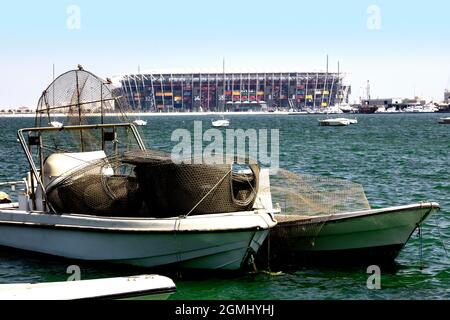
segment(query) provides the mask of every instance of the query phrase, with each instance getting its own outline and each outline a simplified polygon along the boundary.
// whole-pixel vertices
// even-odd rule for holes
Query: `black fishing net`
[[[47,198],[58,213],[79,213],[109,216],[153,217],[170,217],[188,215],[196,215],[233,212],[251,210],[253,206],[258,189],[259,170],[257,165],[248,165],[248,170],[237,170],[235,166],[237,162],[220,164],[199,164],[193,159],[178,161],[173,161],[169,155],[161,152],[144,150],[126,152],[120,155],[87,162],[53,180],[47,187]]]

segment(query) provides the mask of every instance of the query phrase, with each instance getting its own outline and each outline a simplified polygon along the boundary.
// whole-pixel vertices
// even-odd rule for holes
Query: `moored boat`
[[[438,122],[441,124],[450,124],[450,117],[443,117],[445,118],[440,118]]]
[[[270,232],[270,241],[272,245],[269,251],[279,260],[295,258],[299,258],[303,261],[307,259],[324,262],[328,264],[364,263],[368,261],[379,262],[393,262],[418,226],[431,214],[439,210],[439,204],[431,202],[403,206],[342,213],[330,215],[312,216],[288,215],[276,215],[278,225]],[[263,249],[260,254],[265,254]]]
[[[228,127],[230,125],[230,121],[229,120],[222,118],[224,119],[217,119],[219,120],[212,121],[212,126],[215,127]]]
[[[319,120],[319,125],[324,126],[347,126],[351,124],[355,124],[357,123],[357,119],[339,118],[329,118],[331,119],[327,119]]]
[[[147,121],[140,119],[136,119],[138,120],[134,120],[133,123],[138,126],[145,126],[147,125]]]
[[[376,263],[392,263],[417,228],[432,214],[440,210],[439,203],[429,202],[377,209],[371,209],[362,185],[345,180],[326,177],[298,174],[280,169],[270,185],[271,194],[284,210],[275,216],[278,223],[271,231],[268,239],[258,253],[258,260],[277,266],[282,266],[315,263],[330,265]]]
[[[172,294],[176,292],[176,286],[170,278],[158,275],[141,275],[137,276],[73,281],[33,283],[0,284],[0,300],[73,300],[96,299],[122,299],[145,300],[166,300]]]
[[[264,180],[264,172],[253,170],[251,176],[233,173],[233,163],[218,165],[175,163],[169,156],[147,150],[135,125],[129,122],[108,124],[102,122],[106,117],[91,118],[93,110],[117,112],[116,108],[120,108],[120,100],[114,96],[109,83],[81,69],[71,71],[60,76],[44,92],[38,104],[36,121],[37,127],[20,129],[17,136],[31,168],[17,202],[0,206],[0,245],[67,258],[151,267],[170,265],[181,268],[236,270],[242,267],[250,256],[256,253],[268,234],[269,229],[277,224],[273,215],[279,211],[268,205],[260,205],[265,192],[258,189],[259,181]],[[47,114],[54,108],[68,115],[67,124],[59,128],[39,126],[48,123]],[[62,89],[61,101],[56,101],[57,107],[48,104],[47,96],[52,95],[54,88]],[[153,184],[145,183],[146,178],[155,179]],[[93,92],[79,91],[77,87],[86,90],[99,90]],[[139,162],[132,161],[139,154]],[[177,176],[169,176],[175,171]]]

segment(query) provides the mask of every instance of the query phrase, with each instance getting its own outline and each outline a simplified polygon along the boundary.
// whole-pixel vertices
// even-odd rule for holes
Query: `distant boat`
[[[147,121],[139,119],[135,120],[132,122],[138,126],[145,126],[147,125]]]
[[[230,121],[225,119],[218,119],[220,120],[212,121],[212,126],[215,127],[228,127],[230,123]]]
[[[334,118],[332,119],[327,119],[319,120],[319,125],[322,126],[347,126],[354,122],[352,122],[350,119],[342,118]]]
[[[221,114],[221,118],[217,120],[213,120],[212,122],[212,126],[215,127],[227,127],[230,125],[230,121],[226,119],[225,119],[223,114]],[[223,60],[223,77],[225,80],[225,57]],[[225,86],[223,89],[223,97],[225,97]],[[237,101],[234,103],[241,103],[241,101]],[[223,104],[222,111],[223,112],[224,110],[224,106]],[[230,100],[228,103],[232,103]],[[225,101],[224,102],[225,104]]]
[[[50,125],[55,128],[61,128],[63,127],[63,123],[57,121],[54,121],[50,122]]]
[[[128,299],[151,300],[165,300],[176,291],[176,287],[174,283],[171,279],[164,276],[154,275],[140,275],[138,276],[96,279],[91,280],[71,281],[40,283],[30,283],[0,284],[0,300],[69,300],[92,299]]]
[[[450,117],[446,117],[444,118],[440,118],[438,122],[441,124],[450,124]]]

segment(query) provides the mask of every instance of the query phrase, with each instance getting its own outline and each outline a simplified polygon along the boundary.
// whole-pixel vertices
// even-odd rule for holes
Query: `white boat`
[[[443,117],[445,118],[440,118],[438,122],[441,124],[450,124],[450,117]]]
[[[230,125],[230,121],[226,119],[221,119],[213,121],[212,122],[212,126],[215,127],[228,127]]]
[[[324,126],[347,126],[351,124],[350,120],[345,118],[334,118],[332,119],[327,119],[319,120],[319,125]]]
[[[61,128],[63,127],[63,123],[57,121],[54,121],[50,122],[50,125],[55,128]]]
[[[134,119],[133,123],[138,126],[145,126],[147,125],[147,121],[139,119],[135,120]]]
[[[273,215],[278,212],[269,202],[263,202],[267,196],[259,185],[268,179],[268,173],[264,169],[257,175],[254,170],[254,185],[246,186],[245,195],[227,196],[234,190],[229,183],[235,188],[231,164],[220,168],[203,165],[176,165],[169,156],[168,161],[158,155],[144,158],[152,152],[147,150],[136,127],[132,123],[116,124],[65,125],[61,128],[39,127],[39,123],[48,123],[47,116],[49,108],[46,89],[38,105],[36,122],[38,127],[19,129],[18,137],[30,169],[17,203],[4,204],[0,205],[0,245],[72,259],[98,261],[147,267],[170,265],[182,268],[236,270],[242,267],[250,256],[256,253],[268,234],[270,228],[277,225]],[[78,93],[59,95],[68,101],[59,101],[58,105],[67,107],[70,121],[81,124],[89,113],[88,106],[98,109],[98,103],[113,103],[107,82],[83,70],[74,70],[59,77],[65,85],[68,78],[94,84],[84,88],[100,88],[102,96],[94,97],[92,102],[81,100],[71,103],[72,97],[93,97],[91,93]],[[134,149],[144,157],[140,166],[125,162],[125,155]],[[51,148],[52,143],[58,144],[57,138],[64,142],[65,153]],[[184,185],[180,187],[180,176],[168,176],[172,169],[185,176]],[[150,162],[159,164],[149,174],[146,165]],[[223,177],[218,181],[213,178],[224,172]],[[128,160],[136,160],[136,154],[132,154]],[[146,173],[157,180],[152,182],[147,177]],[[83,87],[69,84],[70,88]],[[116,107],[120,106],[119,101],[115,101]],[[75,112],[73,108],[82,108]],[[146,184],[149,189],[143,189]]]
[[[290,258],[293,256],[314,259],[312,261],[321,260],[329,264],[336,264],[352,262],[364,262],[368,260],[392,262],[406,243],[418,226],[432,213],[439,210],[439,204],[432,202],[380,209],[376,209],[328,215],[314,216],[287,215],[277,214],[278,225],[270,233],[270,243],[282,243],[282,245],[270,246],[270,252],[278,257]],[[260,255],[268,254],[262,248]]]
[[[173,281],[168,277],[157,275],[140,275],[138,276],[72,281],[41,283],[28,283],[0,284],[0,300],[70,300],[93,299],[117,299],[150,300],[166,300],[172,294],[176,292],[176,287]]]

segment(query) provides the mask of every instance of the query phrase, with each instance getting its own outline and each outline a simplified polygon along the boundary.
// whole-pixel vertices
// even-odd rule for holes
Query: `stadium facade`
[[[253,111],[281,109],[292,109],[296,110],[309,108],[316,109],[324,108],[341,103],[348,103],[348,97],[351,92],[350,86],[344,84],[345,75],[337,73],[321,72],[234,72],[230,73],[210,72],[168,72],[160,73],[131,74],[123,76],[120,81],[123,93],[131,108],[135,111],[153,112],[158,111],[168,112],[173,111]]]

